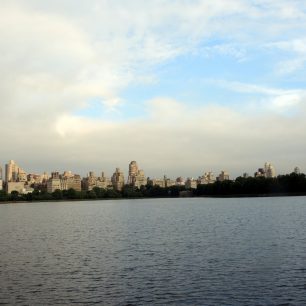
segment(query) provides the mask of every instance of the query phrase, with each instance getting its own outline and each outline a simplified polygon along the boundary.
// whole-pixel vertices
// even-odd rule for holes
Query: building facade
[[[116,168],[115,172],[114,172],[112,177],[111,179],[112,185],[115,190],[120,191],[123,189],[125,181],[124,180],[124,175],[120,168]]]
[[[95,173],[91,171],[87,176],[86,178],[83,178],[82,182],[82,186],[84,190],[89,191],[96,187],[100,188],[105,189],[112,187],[112,183],[110,179],[109,178],[105,176],[104,172],[101,173],[101,177],[96,177]]]
[[[127,183],[128,185],[132,185],[134,187],[139,188],[142,186],[148,185],[147,184],[147,178],[146,178],[143,170],[139,169],[137,164],[136,161],[131,161],[129,165],[129,173]]]
[[[222,170],[218,177],[217,176],[217,180],[223,182],[221,181],[229,180],[230,178],[229,173],[225,171]]]
[[[17,164],[14,160],[10,160],[6,165],[5,167],[6,171],[5,180],[7,182],[19,182],[17,181],[23,182],[27,181],[27,179],[25,171],[20,167]]]
[[[186,182],[185,183],[185,188],[188,189],[196,189],[198,184],[198,180],[196,180],[192,178],[187,178]]]
[[[205,172],[203,175],[198,178],[197,183],[202,185],[205,184],[210,184],[215,182],[216,180],[214,176],[213,172],[209,171],[210,172]]]

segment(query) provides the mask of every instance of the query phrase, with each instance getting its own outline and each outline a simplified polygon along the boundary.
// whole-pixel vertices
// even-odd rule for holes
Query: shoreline
[[[19,201],[0,201],[0,205],[3,204],[10,204],[41,203],[47,203],[76,202],[85,202],[103,201],[116,200],[114,201],[126,200],[130,200],[153,199],[176,199],[207,198],[225,198],[223,199],[230,198],[258,198],[281,197],[299,197],[306,196],[306,193],[275,193],[271,194],[244,194],[222,195],[205,195],[197,196],[175,197],[133,197],[127,198],[129,197],[115,198],[107,198],[85,199],[72,199],[50,200],[41,200],[27,201],[23,200]]]

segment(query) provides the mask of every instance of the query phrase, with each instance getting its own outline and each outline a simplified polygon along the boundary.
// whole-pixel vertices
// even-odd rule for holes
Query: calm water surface
[[[117,305],[306,305],[306,197],[289,197],[285,198],[222,199],[171,199],[106,201],[59,203],[6,204],[0,206],[0,305],[82,305],[86,304]]]

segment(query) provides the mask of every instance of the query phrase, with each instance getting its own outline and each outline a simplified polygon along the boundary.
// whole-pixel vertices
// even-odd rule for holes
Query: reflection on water
[[[288,198],[225,199],[172,199],[105,201],[62,203],[7,204],[0,206],[0,304],[41,305],[87,304],[122,305],[251,305],[306,305],[306,197],[292,197]]]

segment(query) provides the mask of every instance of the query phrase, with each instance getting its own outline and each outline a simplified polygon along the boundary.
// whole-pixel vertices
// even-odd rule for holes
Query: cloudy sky
[[[72,170],[83,175],[89,170],[104,171],[109,177],[117,166],[126,172],[130,161],[135,159],[148,176],[197,176],[209,170],[219,173],[221,169],[228,170],[233,178],[245,172],[252,173],[267,161],[273,162],[278,173],[291,172],[296,165],[306,172],[306,1],[302,0],[128,0],[101,0],[97,1],[63,0],[0,0],[0,68],[1,73],[0,92],[1,135],[0,160],[2,166],[10,159],[14,159],[28,172]]]

